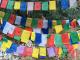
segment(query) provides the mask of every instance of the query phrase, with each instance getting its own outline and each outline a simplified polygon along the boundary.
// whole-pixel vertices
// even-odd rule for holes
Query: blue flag
[[[69,8],[69,1],[67,0],[61,0],[61,8],[65,10],[65,9]]]
[[[27,3],[25,2],[21,2],[20,10],[22,11],[26,11],[27,7]]]

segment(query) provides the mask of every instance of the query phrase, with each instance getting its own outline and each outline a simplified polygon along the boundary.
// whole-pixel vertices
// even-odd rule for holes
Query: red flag
[[[14,14],[11,14],[9,20],[10,23],[13,24],[14,24],[16,17]]]
[[[77,24],[75,20],[71,21],[71,28],[76,28]]]
[[[18,27],[16,27],[14,31],[14,35],[19,36],[21,36],[22,33],[22,29]]]
[[[55,47],[54,46],[55,51],[55,55],[58,56],[59,48]]]
[[[34,10],[41,10],[41,4],[42,3],[38,2],[33,3],[36,4],[34,6]]]
[[[24,51],[22,55],[23,56],[32,56],[32,49],[33,51],[32,47],[26,47],[25,46]]]
[[[54,34],[51,34],[49,38],[48,39],[48,43],[47,41],[48,47],[53,47],[54,45]]]
[[[62,20],[62,25],[66,24],[66,20]]]
[[[8,1],[9,0],[2,0],[1,6],[0,7],[5,9],[7,5]]]
[[[61,35],[62,39],[62,42],[65,44],[69,44],[70,40],[68,34],[69,33],[65,33]]]
[[[42,28],[43,26],[43,20],[38,20],[38,28]]]

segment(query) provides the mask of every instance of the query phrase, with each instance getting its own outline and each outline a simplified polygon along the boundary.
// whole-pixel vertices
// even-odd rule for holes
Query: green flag
[[[48,10],[48,2],[42,2],[42,10]]]
[[[71,44],[75,44],[79,42],[79,38],[77,32],[76,32],[72,31],[74,32],[70,32]]]
[[[10,16],[10,13],[5,13],[3,20],[7,20],[7,22]]]
[[[55,34],[55,46],[58,47],[62,47],[63,46],[62,39],[60,34]]]
[[[7,8],[8,9],[13,9],[14,1],[8,1]]]
[[[67,31],[68,31],[70,27],[69,28],[69,24],[64,24],[66,25],[63,25],[64,30]]]
[[[33,19],[32,22],[32,27],[35,28],[37,27],[37,19]]]
[[[60,20],[55,20],[57,21],[57,25],[61,25],[62,23],[62,21]]]

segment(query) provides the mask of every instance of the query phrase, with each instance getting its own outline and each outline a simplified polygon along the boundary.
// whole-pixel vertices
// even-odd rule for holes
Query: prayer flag
[[[27,7],[27,3],[25,2],[21,2],[20,9],[22,11],[26,11]]]
[[[33,48],[32,57],[37,58],[38,58],[39,53],[39,49],[37,48]]]
[[[40,33],[36,33],[35,42],[36,45],[39,45],[41,42],[41,38],[42,38]]]
[[[61,0],[61,8],[63,9],[67,9],[69,6],[69,1],[67,0]]]
[[[7,9],[13,9],[14,1],[9,0],[7,5]]]
[[[49,58],[50,57],[54,57],[55,55],[55,51],[53,47],[48,47],[50,48],[47,48]]]
[[[9,0],[2,0],[1,6],[0,7],[5,9],[7,5],[8,1]]]
[[[40,58],[45,58],[46,56],[46,48],[44,47],[40,47]]]
[[[16,17],[14,14],[11,14],[9,20],[8,19],[9,23],[14,24]]]
[[[56,10],[56,1],[49,1],[49,10]]]
[[[68,37],[68,33],[65,33],[61,35],[62,39],[62,42],[65,44],[69,44],[70,40],[69,35]]]
[[[34,10],[41,10],[41,2],[34,2]]]
[[[42,2],[42,10],[44,11],[48,10],[48,2]]]
[[[19,10],[20,8],[20,6],[21,2],[19,1],[15,1],[14,6],[14,10]]]
[[[77,6],[77,0],[69,0],[70,9],[71,8],[76,8]]]
[[[62,25],[56,25],[55,28],[56,33],[59,33],[63,31],[63,29]]]
[[[63,46],[62,39],[60,34],[55,34],[55,38],[54,36],[55,40],[54,42],[56,47],[62,47]]]
[[[25,30],[23,30],[21,37],[21,42],[27,43],[29,40],[30,36],[30,32]]]
[[[70,32],[71,42],[73,44],[75,44],[79,42],[79,38],[77,32]]]
[[[43,20],[38,20],[38,28],[42,28],[43,24]]]
[[[28,2],[27,5],[27,11],[32,11],[34,7],[34,2]]]
[[[54,33],[53,35],[52,33],[48,39],[47,43],[48,47],[53,47],[54,45]]]

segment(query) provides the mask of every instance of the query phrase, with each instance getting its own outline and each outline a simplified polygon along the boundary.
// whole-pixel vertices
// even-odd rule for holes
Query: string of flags
[[[61,8],[64,10],[70,8],[76,8],[78,6],[77,1],[78,0],[61,0]],[[73,2],[72,3],[72,1],[73,1]]]
[[[21,56],[31,56],[35,58],[39,58],[39,55],[41,59],[46,58],[48,52],[48,56],[51,57],[57,56],[60,57],[64,56],[68,53],[70,53],[74,58],[75,48],[76,50],[79,46],[80,36],[80,32],[72,31],[73,32],[68,32],[61,34],[55,33],[57,34],[44,34],[40,32],[41,33],[36,33],[36,29],[35,31],[29,31],[25,29],[23,29],[19,27],[13,25],[12,26],[13,22],[10,23],[10,20],[8,23],[6,20],[2,20],[2,22],[0,28],[1,32],[7,36],[7,37],[11,38],[16,41],[26,43],[27,46],[26,46],[19,44],[19,45],[15,43],[14,43],[10,40],[1,36],[0,35],[1,50],[7,53],[11,53]],[[3,16],[1,16],[4,15],[6,14],[1,14],[3,15],[0,16],[3,17]],[[3,19],[5,18],[3,18],[1,18]],[[11,19],[13,19],[12,17]],[[39,31],[38,29],[37,31]],[[29,42],[30,41],[32,42]],[[37,46],[39,47],[36,47]],[[52,52],[54,53],[51,53]]]
[[[40,2],[41,1],[37,2],[27,2],[21,1],[7,0],[1,0],[2,2],[1,1],[0,5],[1,3],[0,8],[6,9],[10,9],[10,10],[14,9],[14,10],[27,11],[40,10],[45,11],[52,10],[56,10],[56,1],[54,0],[54,1]]]
[[[17,10],[23,11],[27,11],[40,10],[45,11],[52,10],[56,10],[57,8],[56,0],[52,1],[48,1],[46,2],[47,1],[42,2],[38,1],[40,2],[27,2],[21,1],[7,0],[0,0],[0,8],[12,10],[12,9]],[[77,1],[78,0],[61,0],[60,7],[65,10],[65,9],[72,8],[76,8],[78,6]],[[72,1],[73,1],[73,2],[72,3]]]
[[[80,39],[80,32],[75,32],[75,31],[69,33],[63,33],[63,34],[42,34],[42,33],[36,33],[36,32],[28,31],[29,30],[21,29],[21,28],[17,27],[9,23],[9,22],[3,21],[3,24],[2,24],[0,29],[2,31],[3,34],[5,34],[11,38],[14,38],[16,40],[21,42],[28,43],[29,40],[33,41],[35,45],[41,46],[42,45],[42,46],[46,46],[47,43],[47,40],[48,40],[48,44],[49,46],[54,46],[54,43],[55,43],[55,44],[57,47],[62,47],[63,46],[63,42],[65,44],[65,43],[76,44],[79,42]],[[49,38],[49,39],[46,39]],[[54,42],[54,41],[56,41]],[[72,41],[70,42],[70,41]],[[66,38],[66,39],[65,39]]]
[[[3,45],[0,45],[1,46],[1,50],[7,52],[5,53],[10,53],[8,54],[13,53],[14,55],[25,56],[31,56],[35,58],[39,58],[40,55],[40,58],[46,58],[47,54],[48,51],[48,56],[51,57],[53,57],[57,55],[55,54],[59,54],[59,48],[55,47],[48,47],[50,48],[42,47],[28,47],[21,45],[17,45],[16,43],[12,43],[12,41],[8,40],[6,41],[8,42],[3,41],[2,44]],[[57,53],[56,51],[55,53],[55,49],[58,49]],[[62,55],[61,51],[60,52]],[[0,42],[1,42],[1,41],[0,40]],[[8,44],[9,44],[9,45],[8,46]],[[5,47],[4,48],[4,46],[5,46]],[[60,47],[60,49],[61,49],[61,48]],[[52,52],[52,53],[51,54],[51,52]]]
[[[64,57],[66,54],[70,53],[73,58],[74,58],[75,54],[75,50],[78,49],[80,49],[80,42],[79,44],[80,38],[80,32],[71,32],[69,33],[65,33],[61,35],[59,34],[57,34],[53,35],[55,34],[47,35],[47,36],[49,37],[45,37],[46,35],[42,35],[42,37],[40,37],[37,39],[41,38],[42,40],[40,44],[40,46],[37,46],[39,47],[36,46],[32,43],[31,43],[30,39],[27,44],[27,45],[24,46],[23,44],[18,44],[14,42],[11,42],[13,41],[1,35],[0,36],[0,45],[1,49],[0,50],[7,53],[8,54],[13,54],[19,56],[24,56],[24,57],[28,56],[32,56],[34,58],[39,58],[40,55],[40,59],[42,59],[46,58],[46,57],[48,53],[49,58],[56,56],[60,57]],[[47,42],[46,43],[44,42],[45,38],[48,40],[46,40]],[[45,44],[45,46],[41,46],[42,45]],[[38,44],[38,41],[35,42]],[[1,53],[0,55],[1,57]]]
[[[26,27],[27,30],[32,31],[39,33],[47,34],[51,32],[51,31],[57,33],[61,33],[63,31],[68,31],[70,29],[75,28],[80,26],[80,19],[76,19],[68,20],[70,19],[66,20],[49,20],[41,18],[42,19],[38,18],[31,18],[27,17],[27,18],[24,16],[20,16],[13,14],[11,14],[0,11],[0,16],[2,20],[7,21],[11,24],[18,25],[19,26]],[[51,30],[50,31],[50,29],[51,29]]]
[[[64,20],[51,20],[36,18],[32,18],[24,16],[20,16],[13,14],[7,13],[0,11],[0,34],[1,32],[0,39],[0,56],[2,56],[2,52],[5,52],[7,54],[12,54],[18,56],[22,56],[27,57],[25,56],[30,56],[34,58],[36,58],[45,59],[47,56],[47,54],[49,58],[56,56],[59,57],[63,57],[67,55],[69,52],[73,58],[77,55],[76,53],[76,49],[80,50],[80,31],[72,31],[64,33],[60,33],[64,31],[62,30],[69,31],[67,30],[72,29],[80,26],[80,19]],[[42,2],[38,1],[39,2],[25,2],[21,1],[7,0],[0,0],[0,8],[4,9],[15,10],[20,10],[21,12],[24,11],[31,11],[36,10],[34,11],[40,10],[45,11],[52,10],[56,10],[57,8],[56,0],[52,1],[49,1],[45,2],[47,1]],[[61,0],[60,3],[60,5],[61,9],[66,10],[64,9],[72,8],[76,8],[78,6],[77,1],[78,0]],[[21,28],[20,28],[21,27],[26,27],[25,29]],[[21,26],[19,27],[16,27],[18,26]],[[54,32],[56,33],[51,33]],[[15,25],[16,25],[18,25],[16,26]]]

